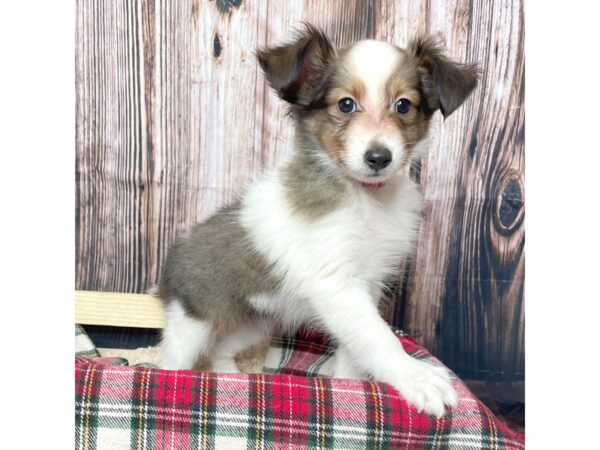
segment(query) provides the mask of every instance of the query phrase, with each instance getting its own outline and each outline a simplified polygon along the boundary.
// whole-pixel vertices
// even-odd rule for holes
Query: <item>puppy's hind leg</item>
[[[197,319],[188,315],[178,300],[174,299],[169,302],[166,308],[166,321],[161,346],[161,367],[165,369],[180,370],[187,370],[192,369],[199,356],[209,353],[214,344],[214,332],[212,324],[210,322]]]
[[[240,372],[234,359],[235,355],[240,352],[264,341],[270,336],[266,329],[259,326],[247,325],[243,325],[226,335],[216,346],[211,369],[215,372],[236,373]]]

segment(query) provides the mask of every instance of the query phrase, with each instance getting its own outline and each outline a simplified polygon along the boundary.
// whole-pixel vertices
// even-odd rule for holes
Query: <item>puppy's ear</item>
[[[408,48],[409,53],[416,59],[424,92],[431,110],[435,110],[439,108],[445,119],[459,107],[473,90],[477,84],[478,70],[476,66],[456,63],[447,58],[443,53],[442,47],[434,37],[419,37],[411,41]]]
[[[269,83],[282,99],[290,103],[306,106],[311,103],[322,81],[326,67],[334,55],[335,51],[328,39],[323,32],[307,23],[291,43],[277,47],[257,50],[257,58]]]

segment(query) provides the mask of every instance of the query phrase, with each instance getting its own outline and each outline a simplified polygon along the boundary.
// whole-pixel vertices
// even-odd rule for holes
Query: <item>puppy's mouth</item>
[[[370,182],[362,181],[358,183],[364,187],[368,189],[372,189],[376,190],[385,187],[388,181]]]
[[[388,174],[384,175],[380,173],[377,173],[366,176],[364,175],[353,174],[352,178],[354,182],[355,182],[364,188],[375,190],[382,188],[386,186],[390,178]]]
[[[396,172],[388,169],[384,170],[357,170],[345,165],[344,170],[346,176],[349,180],[366,189],[375,190],[385,187]]]

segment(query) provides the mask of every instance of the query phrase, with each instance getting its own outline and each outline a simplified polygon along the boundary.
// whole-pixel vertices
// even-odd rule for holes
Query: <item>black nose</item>
[[[379,147],[368,150],[365,154],[364,157],[365,162],[371,169],[378,170],[382,169],[386,167],[391,163],[392,159],[392,155],[390,151],[386,148],[382,147]]]

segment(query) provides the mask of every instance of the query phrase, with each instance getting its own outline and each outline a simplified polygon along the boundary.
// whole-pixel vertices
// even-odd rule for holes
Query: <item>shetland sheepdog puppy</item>
[[[382,41],[366,40],[335,49],[323,32],[308,24],[288,44],[257,50],[257,59],[271,88],[288,106],[295,133],[294,150],[228,206],[178,239],[169,251],[159,285],[159,295],[165,303],[166,319],[162,343],[162,366],[167,369],[191,369],[199,356],[211,358],[214,372],[237,372],[235,354],[268,338],[272,333],[291,332],[303,325],[326,332],[337,345],[334,376],[344,378],[370,379],[391,384],[406,400],[427,413],[439,417],[456,404],[458,398],[447,369],[410,357],[377,310],[386,280],[397,273],[399,266],[414,248],[420,224],[422,201],[417,185],[406,176],[403,169],[426,150],[430,120],[438,109],[445,118],[456,111],[477,84],[477,67],[451,62],[432,38],[416,38],[404,49]]]

